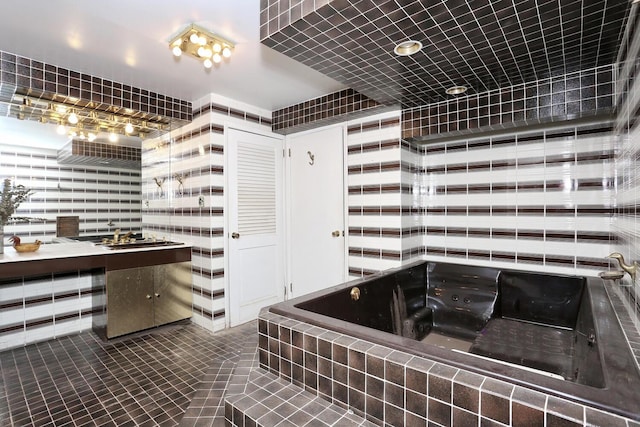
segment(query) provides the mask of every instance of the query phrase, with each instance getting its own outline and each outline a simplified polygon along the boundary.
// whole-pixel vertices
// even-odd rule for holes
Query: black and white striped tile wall
[[[556,127],[531,132],[523,131],[489,137],[454,141],[426,146],[420,186],[424,202],[425,250],[427,258],[494,265],[573,274],[592,274],[607,267],[606,257],[613,239],[610,230],[614,209],[615,172],[613,167],[614,145],[610,123],[593,123],[588,125]]]
[[[621,50],[621,61],[618,67],[617,101],[618,113],[616,124],[617,148],[615,163],[618,184],[616,198],[616,214],[612,229],[618,240],[612,249],[622,253],[629,263],[640,259],[640,222],[638,212],[640,201],[640,170],[638,170],[638,160],[640,156],[640,83],[636,77],[640,71],[640,32],[637,28],[640,17],[637,6],[633,6],[625,41]],[[616,293],[620,301],[617,311],[622,325],[640,366],[640,285],[637,280],[634,284],[629,281],[626,286],[614,287],[609,290]]]
[[[407,191],[402,185],[403,169],[409,169],[402,162],[402,145],[400,139],[400,112],[396,111],[347,122],[347,181],[348,193],[347,197],[348,215],[348,273],[350,277],[360,277],[377,271],[399,266],[402,260],[403,244],[403,199]]]
[[[593,274],[607,267],[606,255],[615,239],[610,230],[614,212],[615,171],[613,166],[614,140],[610,123],[597,122],[578,126],[551,127],[545,130],[527,131],[427,145],[422,147],[410,146],[400,142],[397,115],[392,113],[367,118],[347,125],[348,162],[349,276],[356,277],[423,257],[465,263],[486,264],[574,274]]]
[[[250,131],[271,132],[271,112],[213,94],[193,102],[193,122],[162,137],[144,142],[142,156],[142,209],[144,234],[192,244],[193,322],[215,332],[226,327],[227,289],[228,285],[225,278],[224,237],[224,198],[225,178],[224,174],[225,130],[226,126]],[[199,207],[201,196],[205,206]]]
[[[22,184],[35,191],[28,201],[23,203],[16,212],[16,216],[24,216],[45,220],[7,225],[5,229],[5,237],[16,234],[22,237],[36,238],[46,243],[56,236],[56,216],[79,216],[79,228],[81,234],[103,234],[112,232],[117,227],[126,230],[139,231],[141,226],[140,202],[141,196],[140,184],[141,180],[140,172],[128,169],[57,164],[57,150],[16,145],[0,145],[0,178],[10,178],[15,184]]]
[[[92,275],[103,273],[88,271],[76,271],[60,274],[50,274],[33,277],[0,280],[0,351],[70,334],[92,328]]]

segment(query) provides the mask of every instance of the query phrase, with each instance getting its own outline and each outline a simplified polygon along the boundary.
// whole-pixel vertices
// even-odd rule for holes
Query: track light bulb
[[[118,141],[118,137],[117,134],[112,131],[109,133],[108,140],[113,143],[114,143]]]
[[[208,58],[204,60],[204,65],[206,69],[211,68],[213,64],[211,60],[211,59]],[[215,59],[215,54],[214,56],[214,61]]]
[[[221,47],[220,43],[216,42],[213,46],[213,50],[215,53],[219,53],[222,49],[222,45]]]
[[[77,124],[79,120],[77,114],[73,112],[69,115],[68,120],[68,122],[71,124]]]
[[[205,48],[202,46],[200,46],[197,50],[197,54],[201,57],[205,57]]]
[[[199,37],[197,33],[192,33],[189,39],[191,43],[196,44],[198,43],[199,39]]]
[[[221,55],[219,53],[215,53],[213,56],[213,61],[216,63],[220,63],[222,58],[221,59]]]
[[[222,53],[223,57],[228,58],[231,56],[231,51],[229,47],[225,47],[222,51]]]
[[[63,124],[59,124],[57,127],[56,131],[58,135],[65,135],[66,133],[66,128]]]
[[[172,52],[175,57],[180,57],[182,53],[182,50],[180,46],[178,45],[177,45],[172,48]]]
[[[125,131],[128,135],[129,134],[133,133],[134,129],[132,124],[131,123],[127,123],[125,126]]]

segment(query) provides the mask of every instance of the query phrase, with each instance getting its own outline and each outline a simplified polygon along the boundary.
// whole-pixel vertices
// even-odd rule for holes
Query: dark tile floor
[[[380,425],[366,420],[355,414],[350,410],[329,402],[261,368],[251,369],[248,377],[244,379],[244,392],[237,394],[229,393],[226,403],[226,418],[232,427],[276,426],[281,427],[374,427]]]
[[[243,366],[247,371],[254,365],[257,345],[256,322],[250,323],[213,334],[190,323],[168,326],[105,344],[91,331],[0,353],[0,426],[78,426],[82,425],[119,426],[175,426],[220,426],[224,425],[224,391],[235,387],[230,383],[235,366]],[[236,375],[236,380],[242,380],[242,375]]]

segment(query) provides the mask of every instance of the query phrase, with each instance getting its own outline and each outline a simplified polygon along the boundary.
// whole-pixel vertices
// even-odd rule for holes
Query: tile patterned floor
[[[331,426],[348,427],[374,427],[378,425],[356,415],[350,410],[329,402],[263,369],[256,368],[251,370],[248,377],[244,379],[245,384],[243,393],[235,394],[230,393],[226,400],[226,418],[230,423],[232,427],[249,427],[266,426],[289,427],[327,427]]]
[[[107,343],[103,342],[90,331],[0,353],[0,426],[72,426],[89,425],[112,426],[201,426],[224,426],[224,391],[235,387],[230,383],[236,366],[240,367],[236,381],[242,381],[242,368],[247,372],[253,367],[257,345],[256,322],[250,323],[214,334],[190,323],[170,326]]]

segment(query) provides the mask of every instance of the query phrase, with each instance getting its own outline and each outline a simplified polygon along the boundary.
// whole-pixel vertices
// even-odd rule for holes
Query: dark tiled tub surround
[[[516,374],[513,368],[498,369],[499,374],[510,378],[508,383],[503,379],[482,375],[488,367],[479,361],[476,368],[470,370],[454,363],[459,357],[446,350],[435,347],[429,349],[427,354],[419,355],[425,348],[408,343],[406,339],[387,334],[383,337],[369,329],[309,313],[301,315],[299,310],[291,308],[300,300],[261,311],[259,322],[259,347],[260,365],[284,379],[300,386],[331,402],[351,409],[371,420],[383,421],[391,425],[426,425],[429,420],[441,425],[467,425],[481,420],[482,424],[511,425],[545,425],[600,425],[615,426],[636,425],[629,419],[600,410],[584,402],[580,403],[560,398],[573,395],[561,380],[541,379],[542,388],[536,391],[525,386],[531,374]],[[602,349],[611,352],[630,351],[621,337],[622,347]],[[592,394],[604,396],[609,393],[605,388]],[[275,314],[274,309],[283,314],[291,309],[291,317]],[[542,391],[556,388],[561,391],[549,394]],[[594,295],[607,299],[603,290]],[[344,287],[356,286],[360,281],[353,281]],[[629,369],[638,369],[632,362]],[[327,330],[326,324],[336,325]],[[310,323],[304,318],[315,319]]]
[[[637,422],[616,415],[549,395],[410,354],[269,312],[264,310],[259,317],[259,354],[261,367],[339,406],[350,409],[377,423],[384,422],[391,426],[462,425],[476,425],[480,419],[483,425],[541,426],[545,425],[579,426],[583,425],[637,427]]]

